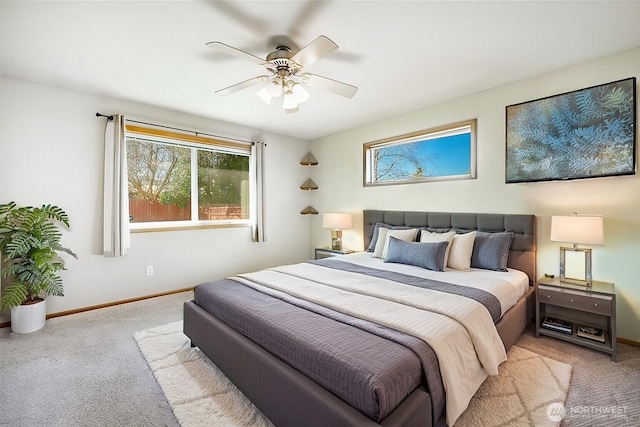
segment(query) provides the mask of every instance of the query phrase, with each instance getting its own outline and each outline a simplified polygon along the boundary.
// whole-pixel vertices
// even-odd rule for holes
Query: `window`
[[[125,135],[126,139],[130,226],[132,230],[230,224],[249,224],[251,215],[250,204],[250,170],[252,166],[251,145],[221,141],[196,135],[136,126],[127,123]]]
[[[472,120],[438,128],[364,144],[364,186],[401,184],[441,180],[464,179],[472,179],[476,177],[475,164],[475,140],[476,120]]]

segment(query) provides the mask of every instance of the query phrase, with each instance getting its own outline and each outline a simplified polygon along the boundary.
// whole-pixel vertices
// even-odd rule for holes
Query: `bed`
[[[534,215],[393,211],[365,210],[363,214],[364,246],[369,252],[274,268],[196,286],[194,301],[186,302],[184,309],[184,332],[276,426],[337,426],[341,425],[426,426],[451,424],[487,375],[492,374],[532,317],[536,267],[535,220]],[[472,233],[476,237],[475,249],[509,235],[508,251],[498,255],[506,264],[505,272],[472,267],[468,275],[479,273],[476,287],[459,287],[456,281],[467,279],[466,271],[445,268],[443,272],[415,266],[411,258],[414,249],[432,251],[436,269],[441,266],[443,248],[458,249]],[[495,295],[484,290],[507,276],[512,277],[519,294],[499,290]],[[393,290],[393,301],[379,300],[377,293],[390,286]],[[440,313],[445,305],[454,307],[462,316]],[[387,234],[385,259],[380,258],[382,234]],[[454,232],[448,245],[440,243],[449,230]],[[466,346],[476,353],[477,360],[468,359]],[[419,326],[435,319],[428,333]],[[483,321],[465,317],[475,312]],[[417,230],[414,238],[404,237],[412,230]],[[444,351],[460,351],[449,357]],[[443,284],[442,277],[446,277],[452,284]],[[316,283],[321,283],[322,292],[316,290]],[[411,282],[412,286],[401,285],[402,281]],[[422,304],[429,305],[429,311],[423,310]],[[449,261],[455,253],[448,252]],[[465,295],[456,294],[464,288]]]

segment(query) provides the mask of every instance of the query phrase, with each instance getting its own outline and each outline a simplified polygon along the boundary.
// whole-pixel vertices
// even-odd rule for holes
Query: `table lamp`
[[[575,213],[571,215],[552,216],[551,223],[551,231],[550,240],[556,242],[573,243],[572,247],[560,246],[560,282],[582,285],[590,288],[592,284],[592,253],[591,248],[583,247],[578,247],[578,244],[587,245],[604,245],[603,217],[600,215],[580,215]],[[585,269],[584,280],[569,278],[566,277],[566,251],[579,252],[583,252],[585,259]]]
[[[332,237],[331,250],[342,251],[342,230],[352,228],[352,221],[351,214],[341,213],[323,213],[323,228],[331,229],[331,239]]]

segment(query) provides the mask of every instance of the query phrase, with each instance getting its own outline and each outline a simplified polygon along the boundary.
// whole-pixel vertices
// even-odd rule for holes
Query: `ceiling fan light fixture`
[[[293,92],[291,90],[287,90],[284,92],[283,103],[283,109],[288,110],[298,109],[298,104],[295,99]]]
[[[310,95],[308,91],[300,84],[294,84],[292,89],[291,90],[293,94],[295,101],[297,104],[301,104],[305,102],[309,99]]]
[[[270,80],[266,88],[269,95],[273,97],[280,97],[282,94],[283,89],[282,88],[282,83],[279,77],[275,77],[271,80]]]
[[[295,100],[295,98],[292,91],[288,90],[284,91],[282,108],[287,110],[291,109],[294,109],[298,107],[298,103]]]
[[[256,93],[256,94],[259,98],[263,100],[266,104],[270,104],[272,97],[267,89],[267,87],[266,86]]]

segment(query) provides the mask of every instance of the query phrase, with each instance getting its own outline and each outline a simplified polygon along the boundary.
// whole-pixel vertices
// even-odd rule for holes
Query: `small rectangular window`
[[[252,187],[250,183],[251,153],[249,144],[244,145],[164,131],[127,126],[126,139],[130,226],[132,230],[230,224],[250,224],[250,192]]]
[[[475,161],[476,136],[475,138],[476,119],[437,128],[364,144],[364,186],[414,183],[438,180],[467,179],[476,178]]]

